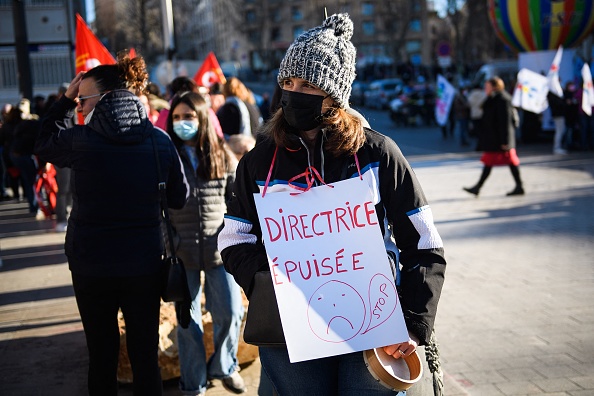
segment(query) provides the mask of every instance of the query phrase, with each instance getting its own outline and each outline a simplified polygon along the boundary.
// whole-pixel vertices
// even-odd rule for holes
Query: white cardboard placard
[[[291,363],[364,350],[407,341],[408,335],[377,217],[374,197],[368,181],[356,178],[332,184],[333,188],[326,186],[315,187],[304,193],[293,195],[289,192],[275,192],[264,195],[254,194],[284,332]]]

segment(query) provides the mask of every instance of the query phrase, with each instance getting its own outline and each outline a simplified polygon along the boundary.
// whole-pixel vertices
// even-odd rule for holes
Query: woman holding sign
[[[282,93],[280,108],[263,127],[261,140],[239,163],[233,195],[218,242],[225,268],[231,273],[250,299],[249,315],[265,309],[257,297],[267,288],[260,275],[266,270],[268,285],[273,282],[283,323],[305,324],[309,337],[320,344],[321,348],[291,342],[296,329],[286,325],[282,332],[286,341],[276,339],[273,328],[267,341],[266,334],[255,334],[252,342],[259,345],[262,365],[279,395],[299,395],[360,394],[393,395],[397,393],[380,385],[367,370],[359,341],[374,338],[388,341],[370,347],[382,347],[387,354],[397,358],[413,354],[418,346],[429,343],[445,272],[445,261],[441,239],[434,226],[431,211],[412,169],[393,140],[362,125],[361,119],[349,112],[348,102],[355,73],[356,51],[350,40],[353,33],[353,25],[347,14],[336,14],[326,19],[323,24],[300,35],[288,50],[280,66],[278,80]],[[376,287],[373,300],[354,282],[369,268],[367,240],[353,237],[356,232],[377,232],[382,257],[388,274],[372,277],[369,288]],[[295,310],[286,310],[282,304],[293,304],[280,296],[287,284],[303,284],[316,282],[305,311],[295,299]],[[296,205],[304,197],[317,195],[318,191],[334,191],[338,203],[332,208],[327,200],[312,203],[312,208]],[[321,305],[331,295],[330,310],[343,298],[350,300],[349,309],[324,321]],[[383,247],[399,257],[400,267],[398,297]],[[298,246],[291,254],[304,254],[308,260],[282,257],[275,248],[280,242],[285,247]],[[399,330],[385,327],[400,315],[404,335],[396,335]],[[323,239],[344,244],[329,253],[321,251],[327,246]],[[389,300],[398,300],[404,314],[393,314],[395,306],[388,307]],[[270,326],[278,311],[271,309],[267,312]],[[287,205],[280,208],[275,202],[286,195]],[[351,182],[359,184],[357,188],[344,190]]]

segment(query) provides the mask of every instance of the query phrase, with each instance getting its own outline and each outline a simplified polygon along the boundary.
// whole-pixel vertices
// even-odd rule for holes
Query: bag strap
[[[157,149],[153,134],[151,134],[151,138],[155,157],[156,161],[158,177],[158,188],[160,196],[160,204],[163,218],[165,222],[169,244],[170,255],[177,261],[174,251],[174,247],[173,232],[170,220],[168,209],[166,189],[166,183],[163,178],[161,170],[159,153]]]

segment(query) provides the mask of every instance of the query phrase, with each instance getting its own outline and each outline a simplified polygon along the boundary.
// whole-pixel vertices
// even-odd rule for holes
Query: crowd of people
[[[39,207],[34,190],[35,179],[47,162],[55,167],[58,187],[55,231],[66,232],[65,249],[89,353],[88,391],[90,395],[117,395],[117,369],[119,354],[118,310],[123,313],[135,395],[162,395],[157,352],[160,303],[161,259],[165,251],[158,186],[165,179],[169,214],[175,235],[173,249],[185,264],[192,303],[190,326],[177,328],[180,369],[179,387],[183,395],[204,395],[211,379],[220,379],[226,389],[239,395],[247,390],[236,359],[243,316],[242,289],[249,300],[260,286],[254,282],[257,273],[270,269],[253,194],[269,191],[306,191],[314,186],[359,179],[366,180],[364,188],[372,188],[378,221],[387,250],[399,258],[397,284],[409,338],[383,347],[383,351],[396,359],[407,357],[430,343],[446,265],[442,241],[435,227],[428,202],[409,163],[393,140],[373,129],[348,103],[355,72],[356,52],[352,44],[353,24],[347,14],[336,14],[294,39],[280,65],[277,90],[258,105],[252,92],[235,76],[206,88],[181,75],[169,83],[164,93],[149,80],[143,57],[121,52],[115,65],[102,65],[76,75],[71,82],[61,85],[53,96],[3,106],[0,133],[2,199],[26,199],[30,213],[38,214]],[[457,129],[460,144],[467,147],[475,136],[484,166],[478,184],[463,189],[477,197],[493,166],[508,165],[516,185],[507,195],[524,195],[515,145],[520,120],[501,79],[494,76],[481,87],[459,90],[454,99],[449,121],[442,130],[445,139]],[[287,346],[260,346],[262,396],[301,394],[399,394],[382,386],[371,376],[359,352],[290,364]],[[594,121],[581,110],[581,93],[573,83],[567,83],[563,98],[548,97],[556,129],[553,152],[560,155],[570,150],[594,150]],[[210,311],[214,330],[214,352],[207,356],[201,313]]]

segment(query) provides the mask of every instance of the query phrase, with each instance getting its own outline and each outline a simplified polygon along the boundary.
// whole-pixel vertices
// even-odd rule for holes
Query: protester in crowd
[[[211,99],[211,107],[216,114],[220,107],[224,105],[225,101],[225,96],[223,93],[223,86],[225,85],[219,82],[215,82],[209,89],[209,95]]]
[[[36,95],[33,99],[32,108],[32,113],[37,115],[38,117],[42,117],[46,108],[46,100],[44,96],[40,95]]]
[[[555,131],[553,143],[553,154],[562,155],[567,154],[567,152],[563,147],[563,139],[566,131],[565,116],[565,101],[563,97],[558,97],[554,92],[549,91],[547,95],[547,99],[555,127]]]
[[[570,81],[566,83],[564,91],[565,109],[565,118],[566,130],[564,142],[565,142],[564,146],[571,150],[577,148],[577,145],[580,139],[579,134],[579,114],[580,102],[577,96],[577,88],[574,82]]]
[[[225,96],[225,103],[218,110],[216,114],[220,121],[223,132],[227,137],[236,134],[255,135],[262,122],[262,117],[253,97],[253,95],[241,81],[235,77],[231,77],[225,84],[223,88],[223,92]]]
[[[466,97],[466,90],[462,89],[461,91],[456,92],[453,102],[452,106],[456,124],[458,128],[459,135],[460,141],[461,146],[469,146],[468,138],[470,117],[470,105]]]
[[[10,106],[10,108],[5,106],[6,112],[3,116],[3,124],[0,130],[0,142],[2,145],[2,160],[5,170],[5,186],[12,191],[12,198],[21,201],[22,197],[20,186],[22,186],[22,182],[19,171],[13,163],[10,157],[11,147],[16,127],[22,120],[20,107],[16,106]]]
[[[159,326],[163,244],[160,226],[161,217],[156,156],[159,158],[161,174],[165,182],[169,208],[181,209],[186,202],[188,188],[178,154],[170,138],[148,121],[143,105],[132,91],[142,90],[146,85],[148,75],[143,57],[137,56],[131,59],[127,53],[119,53],[116,64],[99,66],[75,76],[64,95],[46,114],[36,146],[38,157],[57,166],[72,168],[74,205],[68,221],[65,246],[76,299],[86,337],[89,357],[88,389],[90,395],[117,395],[117,373],[119,349],[118,309],[122,311],[126,327],[126,343],[134,380],[133,391],[135,396],[162,395],[162,384],[158,362]],[[78,105],[86,123],[62,130],[60,122],[70,117]]]
[[[72,206],[71,174],[72,172],[70,167],[61,167],[54,165],[56,172],[56,180],[58,187],[58,191],[56,195],[56,205],[55,209],[56,217],[56,224],[54,230],[57,232],[65,232],[67,228],[68,208]],[[76,119],[74,115],[63,120],[63,125],[60,126],[65,129],[72,128],[76,123]],[[58,88],[58,92],[56,96],[56,101],[61,99],[66,92],[69,86],[69,83],[64,83]],[[53,103],[47,108],[49,109]]]
[[[40,126],[40,122],[38,118],[22,111],[28,105],[28,100],[22,99],[19,108],[22,120],[15,125],[12,138],[9,148],[9,154],[12,164],[17,168],[22,184],[23,192],[29,206],[29,212],[36,214],[39,208],[35,192],[35,184],[38,168],[38,164],[34,154],[34,147]],[[40,213],[40,220],[45,217]],[[23,105],[26,101],[27,104]]]
[[[226,268],[243,288],[249,298],[254,291],[255,272],[268,270],[269,266],[253,194],[262,192],[265,187],[292,191],[293,182],[304,186],[308,183],[302,175],[304,169],[316,170],[325,183],[333,183],[353,177],[373,178],[369,183],[377,194],[378,223],[385,235],[389,250],[399,248],[402,270],[400,299],[410,337],[408,341],[383,347],[386,353],[398,358],[412,354],[419,344],[427,344],[431,335],[445,270],[442,242],[433,224],[431,212],[415,174],[393,140],[370,129],[364,128],[360,119],[346,110],[355,73],[356,50],[350,41],[353,33],[353,23],[345,13],[328,17],[322,25],[300,35],[289,48],[280,66],[278,82],[283,89],[280,109],[262,126],[259,143],[239,163],[233,195],[225,220],[225,227],[219,236],[219,247]],[[259,352],[262,365],[279,395],[338,394],[347,390],[354,394],[393,395],[397,393],[382,386],[369,373],[360,352],[350,353],[290,364],[286,347],[260,347]],[[426,227],[417,228],[411,216],[413,212],[421,216]],[[262,308],[253,304],[250,300],[250,310]],[[269,186],[265,180],[275,180]],[[395,241],[389,238],[392,231]]]
[[[478,136],[478,133],[480,129],[480,123],[482,116],[482,105],[486,97],[483,87],[477,84],[469,91],[468,96],[468,102],[470,106],[470,116],[471,124],[469,132],[469,135],[474,137]]]
[[[2,106],[0,116],[0,200],[7,200],[12,199],[8,193],[6,188],[7,184],[7,168],[4,159],[4,146],[5,136],[4,125],[6,124],[9,114],[12,109],[12,105],[7,103]]]
[[[524,191],[519,169],[520,161],[516,153],[515,144],[514,110],[511,103],[511,96],[506,92],[503,80],[496,76],[485,82],[485,91],[487,98],[483,105],[483,115],[481,123],[481,131],[478,137],[479,141],[478,148],[484,152],[480,160],[484,165],[480,178],[475,186],[463,189],[472,194],[478,196],[481,188],[491,172],[493,166],[508,165],[516,184],[515,188],[507,194],[508,196],[523,195]]]
[[[245,392],[245,384],[238,371],[237,353],[243,313],[241,290],[231,275],[225,271],[217,246],[217,237],[223,225],[223,218],[226,211],[226,202],[230,199],[237,161],[222,139],[217,136],[210,122],[207,102],[200,94],[192,92],[177,93],[172,102],[167,123],[167,130],[180,155],[190,187],[190,198],[182,210],[170,210],[171,221],[179,241],[176,252],[185,264],[192,301],[190,326],[185,329],[178,326],[177,333],[181,376],[180,389],[184,395],[205,395],[208,379],[221,379],[224,387],[235,393]],[[211,313],[214,331],[214,350],[212,356],[207,356],[205,348],[201,298],[203,287],[200,280],[204,274],[205,308]]]
[[[178,93],[191,91],[192,92],[199,92],[199,88],[195,81],[185,76],[180,76],[173,80],[170,85],[170,91],[172,98]],[[223,132],[217,116],[212,107],[209,107],[209,113],[210,121],[219,137],[223,138]],[[162,108],[160,112],[159,117],[154,125],[166,131],[167,125],[167,120],[169,112],[169,108]],[[208,100],[208,97],[204,98]]]

